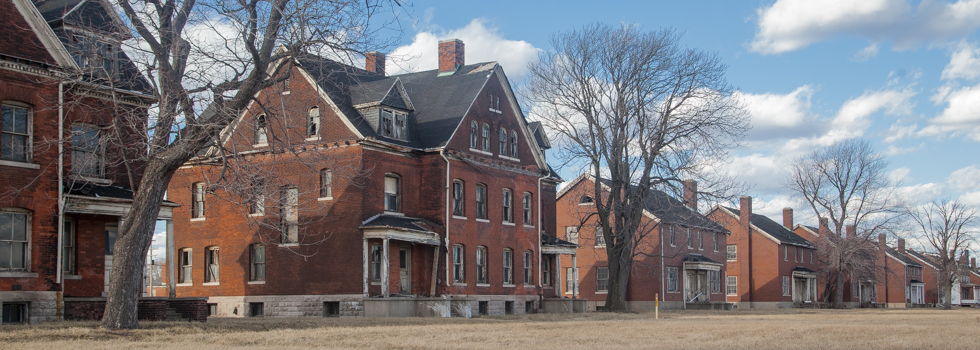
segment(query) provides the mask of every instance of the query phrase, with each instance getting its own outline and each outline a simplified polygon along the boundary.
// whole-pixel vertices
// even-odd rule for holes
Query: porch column
[[[795,301],[797,294],[795,290],[796,288],[795,277],[791,273],[790,277],[791,277],[790,281],[791,289],[791,301],[795,302]]]
[[[562,267],[560,258],[561,254],[556,254],[555,257],[555,276],[554,274],[555,280],[555,285],[556,297],[560,298],[563,294],[562,293],[563,281],[561,278],[562,274],[561,273]]]
[[[174,247],[174,227],[173,220],[166,220],[166,246],[167,256],[166,260],[168,279],[168,295],[171,299],[176,297],[176,289],[175,291],[176,278],[175,267],[176,263]]]
[[[368,240],[369,239],[365,238],[363,240],[363,259],[362,257],[363,272],[362,276],[363,292],[364,297],[369,297],[369,262],[370,256]]]
[[[572,255],[573,275],[574,273],[573,280],[572,289],[573,299],[577,299],[578,295],[578,273],[576,255]]]
[[[389,298],[389,287],[390,283],[389,266],[390,262],[389,251],[389,238],[383,238],[383,247],[382,270],[381,283],[382,294],[384,298]]]

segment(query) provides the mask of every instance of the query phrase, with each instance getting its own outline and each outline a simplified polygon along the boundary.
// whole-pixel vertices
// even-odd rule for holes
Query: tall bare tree
[[[530,65],[530,80],[524,93],[533,116],[540,119],[559,140],[561,156],[567,164],[581,165],[597,179],[594,190],[595,210],[605,239],[609,268],[609,289],[606,305],[609,310],[626,310],[625,294],[638,243],[637,238],[643,235],[641,227],[644,203],[652,189],[678,190],[683,179],[699,179],[702,184],[702,195],[721,193],[713,190],[731,182],[710,172],[741,139],[748,128],[745,110],[740,102],[732,98],[733,89],[724,78],[726,67],[715,54],[681,47],[679,34],[669,28],[650,32],[633,25],[613,26],[595,24],[576,30],[556,34],[551,37],[552,51],[541,53],[539,62]]]
[[[849,279],[867,279],[876,277],[875,240],[878,234],[892,231],[905,204],[895,190],[895,185],[887,176],[889,162],[866,141],[861,139],[852,139],[838,142],[818,149],[797,159],[790,164],[791,174],[786,186],[804,200],[817,217],[827,218],[829,222],[827,235],[822,235],[816,243],[821,254],[821,272],[827,276],[826,296],[832,296],[832,307],[843,308],[844,283]],[[846,233],[848,225],[855,228],[852,234]]]
[[[253,100],[256,93],[288,77],[289,59],[296,54],[310,52],[345,59],[384,45],[376,41],[381,33],[376,28],[390,28],[391,22],[378,17],[400,3],[396,0],[339,1],[305,0],[235,1],[225,0],[166,0],[148,1],[120,0],[113,3],[123,11],[123,21],[130,28],[135,39],[130,48],[139,68],[150,80],[157,103],[151,116],[148,133],[143,137],[146,145],[146,160],[140,181],[134,184],[134,200],[131,209],[123,220],[115,246],[114,265],[109,278],[110,284],[102,326],[108,328],[136,328],[141,276],[161,202],[175,171],[205,148],[215,144],[219,132],[239,115]],[[211,106],[203,113],[203,106]]]
[[[908,215],[914,224],[915,235],[921,244],[936,251],[935,260],[939,268],[939,281],[944,292],[945,301],[944,308],[951,309],[952,288],[957,279],[968,272],[966,263],[958,260],[961,255],[968,250],[971,243],[975,242],[978,234],[978,210],[955,200],[942,199],[923,206],[911,208]]]

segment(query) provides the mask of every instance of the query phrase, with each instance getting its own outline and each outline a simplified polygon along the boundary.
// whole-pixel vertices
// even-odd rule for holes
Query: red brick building
[[[784,210],[784,223],[781,225],[763,215],[752,213],[751,197],[743,196],[740,200],[740,209],[715,206],[707,216],[724,227],[732,233],[725,251],[729,275],[726,281],[726,290],[729,302],[743,308],[790,308],[816,302],[818,298],[816,273],[818,256],[815,245],[790,230],[794,227],[792,209]]]
[[[367,53],[365,70],[311,55],[295,57],[277,66],[285,81],[259,92],[253,105],[220,135],[222,150],[238,154],[230,163],[217,163],[218,147],[180,168],[170,185],[168,198],[182,205],[175,210],[176,295],[208,297],[217,316],[410,316],[446,313],[519,314],[540,309],[542,298],[554,297],[556,255],[573,251],[553,237],[556,185],[560,180],[544,161],[548,140],[539,124],[526,122],[502,67],[495,62],[465,65],[464,43],[454,39],[439,43],[439,69],[398,75],[386,75],[384,54]]]
[[[0,13],[4,13],[4,24],[0,26],[0,101],[3,117],[0,165],[0,299],[3,313],[2,323],[35,322],[76,317],[70,312],[86,305],[100,305],[112,264],[112,248],[121,217],[128,211],[132,198],[132,185],[138,185],[141,163],[139,142],[115,137],[110,132],[114,119],[127,127],[120,134],[146,133],[146,109],[152,101],[144,80],[119,46],[129,33],[110,6],[103,2],[91,0],[50,0],[46,1],[4,0],[0,2]],[[161,218],[169,218],[171,205],[160,211]]]
[[[726,275],[724,248],[728,241],[728,231],[697,212],[696,186],[693,180],[685,183],[683,202],[661,191],[651,190],[645,203],[644,216],[637,233],[641,236],[626,292],[629,310],[652,310],[658,295],[663,309],[709,308],[725,308],[724,281]],[[595,213],[595,179],[584,173],[571,182],[559,193],[557,209],[558,227],[564,232],[565,240],[578,245],[576,260],[562,262],[561,273],[565,275],[564,296],[587,299],[590,310],[605,306],[609,280],[605,243]]]

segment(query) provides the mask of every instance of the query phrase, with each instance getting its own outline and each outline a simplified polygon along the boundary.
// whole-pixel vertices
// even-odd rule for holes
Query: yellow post
[[[655,319],[659,319],[659,293],[656,293],[655,296]]]

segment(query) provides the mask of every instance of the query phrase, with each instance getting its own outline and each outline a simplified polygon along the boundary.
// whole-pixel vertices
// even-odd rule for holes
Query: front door
[[[411,294],[412,287],[411,280],[411,251],[409,247],[401,247],[399,251],[399,294]]]
[[[709,302],[707,271],[701,270],[697,272],[697,280],[698,302]]]

